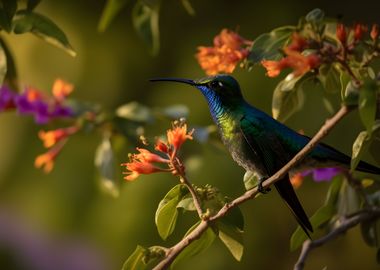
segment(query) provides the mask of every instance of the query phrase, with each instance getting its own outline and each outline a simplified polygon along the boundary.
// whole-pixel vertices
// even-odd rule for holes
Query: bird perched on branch
[[[239,84],[231,75],[218,75],[197,80],[174,78],[163,78],[151,79],[151,81],[167,81],[183,83],[193,86],[199,89],[206,99],[213,119],[218,127],[223,142],[236,162],[246,170],[254,172],[259,176],[258,189],[262,194],[270,190],[263,188],[263,182],[280,169],[310,141],[309,137],[300,134],[274,119],[270,116],[249,104],[242,95]],[[351,158],[328,145],[320,143],[293,169],[298,172],[309,168],[322,167],[338,167],[349,168]],[[313,229],[308,217],[298,199],[289,179],[289,173],[274,184],[277,190],[292,212],[300,225],[308,236]],[[380,168],[376,167],[360,160],[356,170],[380,175]]]

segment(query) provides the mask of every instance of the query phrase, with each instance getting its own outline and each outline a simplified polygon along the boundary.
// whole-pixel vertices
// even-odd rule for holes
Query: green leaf
[[[193,16],[195,15],[195,11],[191,4],[189,0],[181,0],[183,6],[188,13],[188,14]]]
[[[1,43],[0,44],[0,85],[2,85],[4,81],[7,71],[7,61],[6,54],[3,47]]]
[[[338,92],[341,88],[340,73],[337,69],[333,64],[325,64],[320,67],[318,77],[327,93],[334,93]]]
[[[125,6],[128,0],[107,0],[106,4],[104,8],[100,19],[98,25],[98,31],[103,32],[105,31],[114,19],[122,10]]]
[[[175,266],[178,262],[196,255],[210,247],[211,245],[214,241],[216,237],[215,233],[214,232],[211,228],[208,228],[198,239],[194,241],[185,248],[177,257],[174,261],[171,266],[171,269],[175,268]],[[189,229],[185,235],[185,237],[196,228],[199,224],[199,222],[198,222]]]
[[[146,123],[152,122],[154,118],[152,112],[150,108],[139,103],[135,101],[132,101],[117,108],[116,111],[116,115],[119,117],[123,118],[137,122]]]
[[[4,40],[0,37],[0,46],[2,49],[3,53],[5,53],[6,65],[6,74],[4,79],[7,83],[12,89],[18,90],[17,76],[17,72],[14,59],[13,56]],[[3,60],[1,59],[5,59],[1,55],[0,57],[0,74],[2,69],[3,71],[3,63],[1,63]],[[1,52],[0,55],[2,54]]]
[[[159,17],[160,1],[156,0],[147,2],[148,1],[138,0],[133,9],[132,16],[133,24],[136,30],[139,35],[148,46],[152,54],[155,55],[158,53],[160,44],[159,43]]]
[[[375,121],[377,100],[377,92],[378,88],[376,84],[376,82],[371,80],[372,81],[366,81],[360,91],[359,98],[359,113],[362,122],[366,128],[369,135],[372,133],[372,128]]]
[[[115,158],[110,139],[109,135],[105,134],[102,141],[98,147],[96,151],[95,158],[95,164],[100,174],[101,178],[101,188],[110,195],[114,197],[119,197],[119,190],[116,182],[115,171]]]
[[[327,193],[325,201],[325,205],[330,205],[334,206],[337,204],[339,196],[339,192],[341,188],[343,181],[343,176],[341,175],[336,175],[338,176],[334,177],[329,187],[329,189]]]
[[[345,72],[340,72],[340,82],[341,90],[341,99],[343,100],[345,99],[346,91],[347,87],[351,80],[351,77]]]
[[[165,251],[162,247],[158,246],[153,246],[148,249],[144,247],[140,246],[137,246],[137,247],[133,253],[127,260],[124,264],[122,270],[143,270],[152,269],[165,255]]]
[[[217,223],[218,235],[219,239],[222,241],[229,250],[233,256],[237,261],[240,261],[243,254],[244,249],[243,236],[243,231],[239,229],[239,228],[228,223],[220,222]]]
[[[311,11],[306,15],[305,20],[308,22],[314,23],[318,23],[322,21],[324,18],[324,13],[321,9],[317,8]]]
[[[345,105],[350,106],[356,106],[358,105],[359,95],[359,90],[354,84],[351,80],[347,85],[345,91],[343,101]]]
[[[17,1],[15,0],[3,0],[1,1],[0,2],[0,28],[3,28],[5,31],[10,32],[12,29],[12,19],[17,9]]]
[[[301,109],[304,103],[304,95],[301,86],[304,81],[303,77],[297,77],[291,76],[294,74],[289,74],[286,78],[279,83],[274,91],[272,101],[272,114],[274,118],[281,122],[286,121],[290,116],[296,112]]]
[[[27,0],[27,10],[30,11],[34,10],[37,5],[42,1],[40,0]]]
[[[188,191],[184,185],[180,184],[172,188],[165,196],[160,202],[158,207],[156,211],[155,221],[160,237],[165,240],[174,230],[176,223],[178,215],[178,211],[177,206],[184,196],[188,194]]]
[[[179,203],[178,202],[177,208],[182,208],[187,211],[196,211],[193,198],[191,196],[183,198]]]
[[[239,207],[235,207],[231,209],[230,210],[222,219],[222,222],[226,224],[228,224],[238,229],[243,232],[244,230],[244,217]]]
[[[257,186],[258,182],[258,177],[255,172],[250,171],[246,171],[243,178],[244,185],[246,190],[249,190]]]
[[[346,216],[354,213],[358,211],[360,207],[360,200],[359,196],[357,192],[347,181],[343,181],[339,194],[339,196],[337,204],[337,212],[339,216]]]
[[[380,146],[380,120],[376,120],[373,126],[372,134],[371,139],[372,139],[369,146],[369,151],[377,163],[380,164],[380,150],[379,152]]]
[[[310,218],[310,221],[314,229],[320,227],[325,224],[336,214],[336,210],[334,206],[332,205],[324,205],[316,211],[314,215]],[[303,243],[304,241],[308,239],[307,235],[305,233],[301,228],[299,225],[291,237],[290,244],[290,250],[293,251],[300,247]]]
[[[248,56],[248,60],[254,63],[258,63],[264,60],[277,60],[282,57],[282,53],[281,53],[280,49],[282,49],[289,39],[291,34],[296,30],[294,26],[285,26],[272,30],[271,32],[262,34],[257,38],[255,39],[251,48],[250,55]]]
[[[363,239],[365,241],[367,245],[375,247],[379,247],[380,242],[380,222],[377,220],[368,220],[370,221],[365,221],[360,224],[361,225],[360,227]]]
[[[146,255],[149,251],[149,250],[141,246],[137,246],[135,250],[126,261],[123,266],[122,269],[123,270],[144,270],[148,269],[146,264],[145,264],[143,260]]]
[[[351,161],[351,171],[354,171],[359,163],[363,154],[366,150],[368,147],[370,141],[370,137],[367,131],[363,131],[361,132],[360,132],[353,145]]]
[[[21,34],[26,32],[30,32],[47,42],[58,47],[62,49],[72,56],[75,56],[76,54],[69,42],[64,32],[52,21],[48,18],[40,14],[31,11],[21,10],[23,11],[18,11],[13,21],[13,32],[16,34]]]

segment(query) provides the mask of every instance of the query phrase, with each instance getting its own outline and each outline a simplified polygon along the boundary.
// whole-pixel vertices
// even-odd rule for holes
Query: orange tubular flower
[[[195,55],[202,69],[206,71],[206,74],[210,75],[214,75],[222,72],[229,73],[233,72],[238,62],[239,62],[247,57],[249,53],[248,49],[246,47],[252,44],[252,42],[244,39],[236,33],[232,31],[227,29],[223,29],[219,35],[214,38],[214,47],[206,47],[202,46],[198,47],[198,53]]]
[[[61,142],[63,143],[59,144],[52,148],[47,151],[47,152],[36,157],[35,162],[34,164],[36,168],[43,168],[43,170],[46,174],[47,173],[51,172],[54,166],[54,163],[56,158],[62,149],[63,145],[64,147],[65,142]]]
[[[304,179],[304,175],[303,177],[302,173],[295,173],[290,179],[292,185],[295,189],[299,188],[302,184]]]
[[[73,90],[74,88],[73,84],[68,83],[63,80],[59,79],[56,79],[53,85],[52,90],[53,95],[56,99],[56,100],[60,102],[64,100]]]
[[[193,139],[192,134],[194,130],[192,130],[189,132],[187,132],[187,124],[185,123],[176,122],[173,124],[173,128],[167,131],[168,144],[173,146],[173,147],[175,151],[180,148],[180,147],[187,139],[191,140]]]
[[[151,163],[146,161],[142,161],[142,162],[135,159],[130,162],[121,164],[121,166],[125,166],[126,168],[129,172],[123,172],[123,174],[129,174],[123,178],[126,180],[131,181],[132,181],[136,179],[140,174],[149,174],[157,172],[164,171],[164,170],[160,168],[155,166]]]
[[[75,134],[80,129],[76,126],[72,126],[67,128],[62,128],[50,131],[42,131],[44,130],[39,131],[38,135],[41,140],[42,140],[45,147],[48,148],[54,145],[58,142],[66,138],[71,135]]]
[[[322,63],[319,56],[315,54],[311,54],[307,56],[303,55],[299,52],[295,51],[285,48],[284,50],[287,55],[286,57],[278,61],[263,60],[261,63],[267,70],[267,76],[271,77],[275,77],[279,75],[282,70],[286,68],[291,68],[294,70],[293,73],[294,76],[301,76],[311,70],[317,67]]]
[[[373,24],[371,30],[370,35],[373,41],[374,40],[375,42],[375,39],[376,41],[379,35],[379,25],[377,24]]]
[[[150,163],[154,162],[165,163],[169,162],[170,161],[158,155],[153,153],[146,149],[141,148],[137,148],[137,149],[140,153],[134,155],[134,159],[139,160]]]

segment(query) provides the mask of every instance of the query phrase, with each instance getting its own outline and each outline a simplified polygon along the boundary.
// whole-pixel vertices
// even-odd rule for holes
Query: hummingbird
[[[244,99],[238,82],[231,76],[221,74],[196,80],[177,78],[156,78],[149,81],[167,81],[188,84],[200,90],[207,102],[213,120],[217,126],[222,140],[234,160],[247,171],[254,172],[258,177],[258,191],[265,194],[271,189],[263,187],[263,182],[280,169],[308,143],[311,138],[300,134],[276,120],[264,112],[251,105]],[[349,170],[351,158],[343,153],[324,143],[319,143],[301,162],[292,169],[290,173],[318,167],[341,167]],[[288,173],[274,185],[280,195],[293,214],[306,235],[310,238],[309,232],[313,232],[312,226],[293,188]],[[380,168],[360,160],[356,170],[374,174],[380,174]]]

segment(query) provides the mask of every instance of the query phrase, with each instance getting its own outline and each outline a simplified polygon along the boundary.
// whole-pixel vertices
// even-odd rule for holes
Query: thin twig
[[[363,210],[343,220],[341,224],[326,235],[316,240],[311,241],[310,239],[306,240],[303,244],[301,252],[299,258],[294,267],[294,270],[300,270],[304,269],[306,259],[310,253],[313,249],[321,246],[337,237],[362,222],[372,220],[380,217],[380,209],[376,208],[370,209]]]
[[[198,214],[199,218],[202,219],[204,218],[204,214],[201,206],[201,202],[194,188],[190,182],[188,180],[185,175],[180,175],[181,183],[185,185],[189,191],[193,199],[193,202]]]
[[[178,243],[170,248],[166,254],[165,258],[152,269],[159,270],[167,269],[178,255],[191,243],[200,237],[209,227],[212,223],[226,215],[230,209],[237,206],[250,199],[252,199],[259,193],[257,187],[255,187],[229,203],[228,203],[221,208],[218,213],[206,220],[202,220],[198,226]],[[340,110],[331,118],[327,120],[317,133],[301,151],[300,151],[283,167],[276,173],[262,183],[264,188],[268,187],[283,178],[283,176],[309,153],[318,143],[321,139],[325,137],[336,124],[346,115],[352,110],[346,106],[342,106]]]
[[[185,173],[184,166],[179,159],[175,156],[174,156],[170,158],[171,165],[174,167],[180,178],[180,182],[186,186],[190,193],[193,199],[193,202],[198,214],[199,218],[202,219],[204,218],[204,214],[201,205],[201,201],[193,186],[187,178]]]

